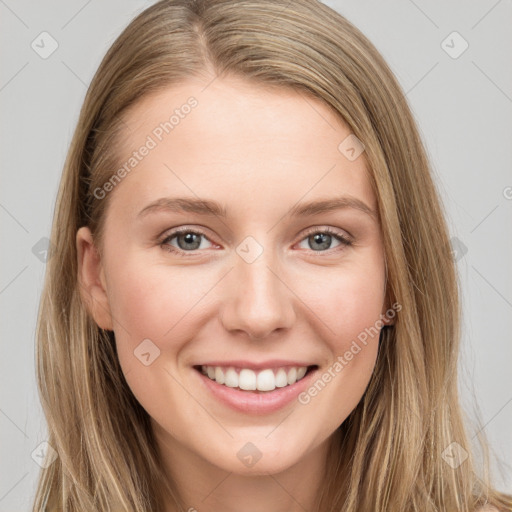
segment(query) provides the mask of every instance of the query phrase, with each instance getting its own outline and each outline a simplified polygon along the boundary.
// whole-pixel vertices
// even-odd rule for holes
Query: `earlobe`
[[[87,310],[99,327],[105,330],[113,330],[112,320],[108,298],[105,276],[102,262],[99,253],[95,247],[91,231],[88,227],[82,227],[77,231],[76,240],[78,267],[78,273],[77,277],[79,286],[79,290],[82,300],[86,306]]]

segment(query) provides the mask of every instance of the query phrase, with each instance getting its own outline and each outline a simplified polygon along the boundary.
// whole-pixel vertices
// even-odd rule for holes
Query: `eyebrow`
[[[217,216],[223,218],[227,218],[227,212],[226,208],[216,201],[205,199],[186,197],[166,197],[158,199],[146,206],[139,212],[138,217],[144,217],[149,214],[160,211],[164,211],[185,212],[208,216]],[[362,201],[352,196],[342,196],[339,197],[296,204],[290,210],[289,215],[293,216],[302,217],[312,216],[318,214],[343,209],[356,209],[370,216],[372,219],[377,220],[377,215],[375,211]]]

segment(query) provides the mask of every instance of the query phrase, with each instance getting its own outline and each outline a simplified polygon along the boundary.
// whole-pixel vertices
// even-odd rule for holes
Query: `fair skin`
[[[149,414],[166,469],[176,483],[185,504],[203,512],[244,510],[253,512],[314,510],[332,435],[360,401],[375,366],[379,338],[375,335],[307,405],[294,400],[279,410],[263,414],[248,414],[231,409],[212,394],[194,366],[199,362],[241,359],[257,362],[277,359],[305,361],[316,366],[320,378],[366,328],[373,327],[390,306],[384,301],[385,277],[384,251],[378,217],[350,207],[301,216],[288,214],[299,203],[349,196],[360,200],[376,213],[378,207],[368,178],[364,154],[351,162],[337,147],[352,131],[322,102],[290,90],[271,91],[235,78],[217,78],[205,89],[206,81],[192,80],[146,97],[126,114],[125,153],[129,156],[173,110],[193,95],[199,103],[110,193],[102,258],[98,257],[89,228],[79,228],[76,238],[82,294],[98,326],[114,331],[120,364],[131,390]],[[218,201],[227,211],[226,217],[160,209],[139,217],[139,212],[155,199],[180,196]],[[161,351],[152,364],[144,365],[133,351],[147,338]],[[249,235],[264,251],[250,263],[236,250]],[[236,455],[248,442],[256,447],[262,457],[250,468]],[[347,246],[327,233],[324,246],[312,236],[329,228],[354,242]],[[180,235],[161,243],[178,226],[205,233],[193,239]],[[185,258],[165,249],[169,246],[185,254]]]

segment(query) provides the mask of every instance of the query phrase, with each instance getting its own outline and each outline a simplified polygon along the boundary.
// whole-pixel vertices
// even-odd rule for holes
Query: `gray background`
[[[482,427],[500,461],[494,463],[498,488],[512,489],[512,347],[510,333],[512,329],[512,171],[512,69],[510,65],[512,6],[511,0],[451,1],[390,0],[326,1],[361,29],[383,54],[403,86],[426,143],[442,198],[446,205],[463,289],[463,356],[461,360],[461,394],[470,421],[480,418],[481,426],[468,425],[472,437]],[[0,511],[30,510],[39,468],[31,455],[45,439],[46,431],[35,384],[34,351],[35,323],[44,274],[44,238],[49,236],[54,203],[63,163],[86,89],[105,52],[129,20],[151,2],[111,0],[68,1],[54,0],[45,2],[0,0],[2,64],[0,78],[2,164],[1,168],[0,215],[2,242],[0,273],[0,297],[2,341],[0,363],[0,414],[1,448]],[[30,46],[34,40],[40,51],[51,49],[49,36],[38,36],[45,30],[59,44],[54,53],[44,59]]]

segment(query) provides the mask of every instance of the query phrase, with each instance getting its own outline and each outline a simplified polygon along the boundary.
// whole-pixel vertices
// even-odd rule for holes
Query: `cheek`
[[[373,340],[378,341],[381,314],[384,303],[384,282],[383,277],[376,267],[367,266],[360,269],[344,272],[336,270],[336,275],[330,274],[328,278],[321,281],[317,279],[306,282],[303,294],[307,299],[307,304],[311,305],[318,317],[327,326],[326,335],[332,350],[336,354],[342,353],[349,348],[353,340],[364,340],[366,335],[368,341]],[[319,287],[319,282],[323,283]]]
[[[363,266],[360,271],[337,272],[335,277],[323,280],[323,286],[318,286],[319,279],[302,281],[302,293],[320,323],[326,327],[322,329],[324,342],[328,347],[329,360],[325,362],[312,386],[299,397],[299,402],[304,405],[315,415],[326,418],[325,432],[330,432],[342,423],[359,403],[369,382],[374,369],[378,351],[378,346],[384,297],[384,276],[379,272],[379,267]]]
[[[143,339],[150,339],[158,344],[160,340],[190,308],[189,303],[193,298],[194,293],[187,288],[179,272],[163,272],[161,268],[143,263],[132,262],[125,260],[122,265],[112,270],[112,278],[109,284],[112,290],[109,294],[109,300],[114,324],[120,359],[125,353],[132,352]]]
[[[135,258],[131,260],[126,257],[121,265],[111,271],[109,299],[113,318],[118,359],[129,386],[137,399],[151,416],[158,418],[171,402],[183,412],[191,405],[182,399],[181,388],[175,384],[173,361],[177,358],[181,350],[194,335],[194,315],[200,310],[198,302],[208,289],[208,283],[190,279],[190,275],[177,268],[171,268],[152,264]],[[197,287],[193,283],[200,283]]]
[[[135,365],[138,369],[138,362],[134,357],[134,352],[143,340],[149,339],[170,357],[175,356],[194,335],[195,330],[200,328],[200,322],[194,320],[201,316],[207,301],[202,301],[219,280],[218,276],[213,272],[206,272],[199,269],[174,267],[151,263],[144,259],[125,257],[122,266],[112,267],[111,272],[109,300],[113,319],[119,358],[123,368],[129,370]]]

